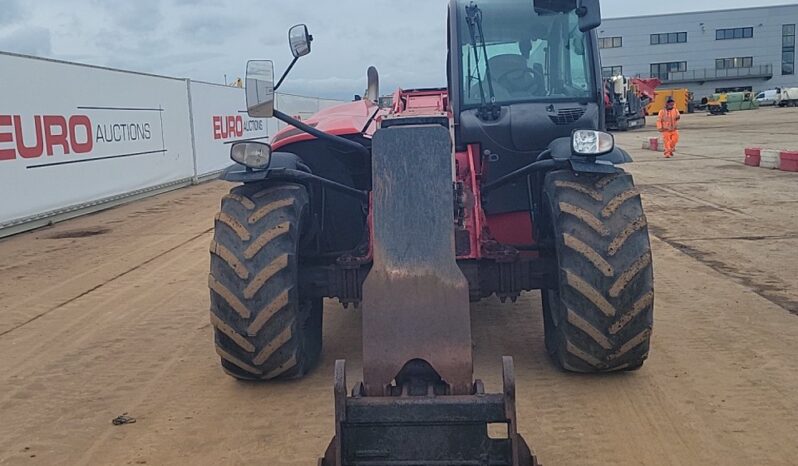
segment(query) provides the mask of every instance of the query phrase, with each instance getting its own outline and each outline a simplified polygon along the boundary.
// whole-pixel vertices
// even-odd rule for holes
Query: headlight
[[[576,155],[587,156],[596,156],[608,153],[612,151],[614,147],[614,138],[611,134],[599,131],[591,130],[575,130],[572,135],[572,147],[573,151]]]
[[[257,142],[239,142],[233,144],[231,148],[231,159],[234,161],[252,169],[265,169],[270,165],[272,147],[268,144]]]

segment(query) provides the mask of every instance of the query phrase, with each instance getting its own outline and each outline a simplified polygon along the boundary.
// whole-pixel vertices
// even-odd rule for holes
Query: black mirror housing
[[[581,32],[586,32],[595,29],[601,25],[601,13],[599,0],[577,0],[577,5],[576,12],[579,19],[579,28]]]
[[[313,37],[309,34],[307,26],[304,24],[298,24],[289,29],[289,42],[292,53],[295,59],[308,55],[311,51],[311,44]]]

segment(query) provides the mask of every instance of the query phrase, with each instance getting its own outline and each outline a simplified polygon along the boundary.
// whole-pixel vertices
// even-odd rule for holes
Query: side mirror
[[[577,5],[576,12],[579,19],[579,30],[582,32],[586,32],[595,29],[601,25],[601,14],[599,0],[577,0]]]
[[[292,26],[289,31],[289,42],[292,54],[293,54],[294,58],[299,58],[309,54],[311,51],[311,43],[313,39],[311,35],[308,32],[307,26],[303,24]]]
[[[274,113],[274,66],[272,61],[268,60],[251,60],[247,62],[246,79],[246,97],[248,116],[255,118],[271,118]]]

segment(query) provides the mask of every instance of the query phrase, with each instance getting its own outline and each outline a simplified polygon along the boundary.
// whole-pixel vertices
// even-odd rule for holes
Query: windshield
[[[464,7],[459,13],[460,25],[459,29],[462,70],[463,107],[475,107],[482,103],[481,90],[489,102],[491,87],[497,104],[505,104],[530,101],[593,99],[593,78],[590,72],[587,35],[578,30],[578,18],[573,10],[563,14],[534,8],[531,1],[484,0],[476,3],[481,11],[482,31],[485,43],[484,52],[478,35],[476,51],[473,45]]]

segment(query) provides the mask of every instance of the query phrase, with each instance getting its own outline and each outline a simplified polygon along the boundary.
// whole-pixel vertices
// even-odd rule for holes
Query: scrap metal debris
[[[118,416],[112,420],[112,424],[114,425],[118,425],[131,424],[136,422],[136,419],[132,417],[127,415],[127,413],[123,413],[122,415]]]

